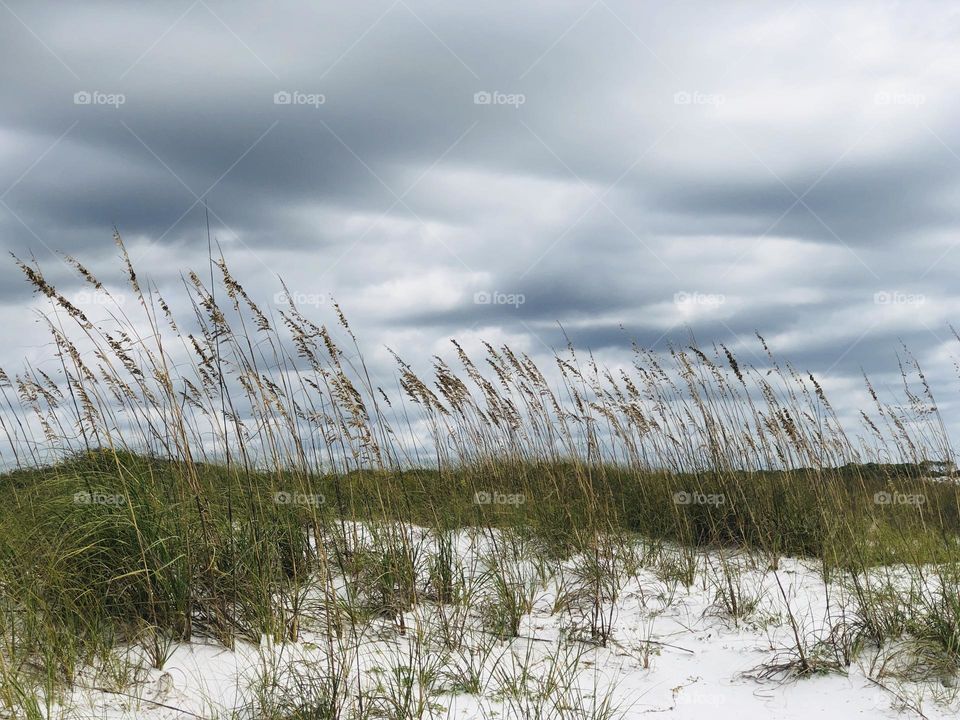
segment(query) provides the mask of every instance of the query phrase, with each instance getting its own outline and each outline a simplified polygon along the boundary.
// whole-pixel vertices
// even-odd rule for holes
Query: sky
[[[941,2],[643,2],[612,0],[460,3],[388,0],[329,3],[180,1],[55,3],[0,0],[0,247],[37,260],[61,291],[82,289],[57,253],[74,254],[109,284],[123,282],[111,234],[118,227],[140,272],[174,295],[185,269],[206,267],[205,203],[213,235],[237,277],[254,297],[282,306],[280,277],[307,314],[330,320],[332,298],[343,307],[377,374],[393,373],[388,347],[411,359],[450,354],[450,337],[472,350],[485,338],[546,359],[569,339],[611,367],[629,361],[631,344],[664,350],[669,342],[723,343],[757,366],[765,363],[755,332],[782,358],[817,375],[835,403],[850,412],[864,403],[863,372],[893,397],[904,344],[918,357],[954,430],[957,343],[948,325],[957,318],[960,212],[960,9]],[[1,366],[14,368],[50,356],[50,346],[31,309],[40,306],[12,262],[0,263]]]

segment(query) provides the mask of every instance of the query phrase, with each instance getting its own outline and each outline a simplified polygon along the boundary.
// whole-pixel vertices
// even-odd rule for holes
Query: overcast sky
[[[960,248],[960,12],[941,2],[643,2],[616,0],[463,3],[416,0],[251,3],[243,1],[46,3],[0,0],[0,245],[22,256],[34,255],[65,290],[76,284],[54,252],[74,253],[106,280],[121,281],[111,234],[115,224],[132,247],[133,261],[159,285],[175,287],[180,271],[205,264],[204,201],[209,203],[212,231],[239,278],[260,299],[273,300],[282,276],[297,299],[322,319],[332,296],[342,305],[377,368],[389,368],[385,345],[412,359],[446,351],[451,336],[474,348],[481,337],[541,356],[564,344],[561,325],[573,342],[613,365],[627,358],[632,341],[659,349],[693,331],[701,343],[723,342],[760,364],[754,330],[763,334],[777,354],[821,376],[838,405],[862,403],[860,368],[893,388],[901,341],[918,355],[948,410],[959,388],[953,366]],[[0,264],[1,365],[13,366],[48,354],[40,328],[24,309],[35,303],[12,262]]]

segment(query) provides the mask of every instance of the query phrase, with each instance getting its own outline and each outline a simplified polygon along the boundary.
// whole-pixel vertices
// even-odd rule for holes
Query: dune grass
[[[97,305],[106,315],[96,319],[50,284],[37,265],[19,263],[33,289],[50,302],[42,315],[58,353],[59,376],[46,367],[0,373],[1,417],[9,472],[0,476],[0,707],[24,709],[38,686],[47,700],[122,643],[143,647],[154,667],[162,667],[173,643],[203,636],[231,647],[239,640],[297,640],[307,616],[334,639],[372,618],[389,618],[403,635],[407,610],[425,601],[454,606],[469,596],[446,538],[454,529],[506,530],[534,540],[541,560],[584,557],[573,604],[583,636],[603,644],[616,631],[610,609],[626,537],[720,551],[747,549],[774,568],[782,555],[817,558],[826,573],[848,577],[858,601],[857,635],[877,643],[907,635],[935,644],[949,657],[960,659],[960,605],[951,591],[960,565],[960,492],[953,476],[934,478],[928,461],[953,458],[932,394],[916,360],[903,361],[905,404],[885,405],[866,380],[874,404],[855,433],[841,422],[816,378],[779,362],[758,336],[765,363],[759,367],[740,362],[728,348],[675,348],[663,355],[636,348],[632,364],[610,370],[568,347],[548,375],[527,356],[488,345],[481,363],[453,344],[460,370],[435,357],[429,377],[397,356],[397,392],[375,385],[352,331],[337,305],[333,331],[304,316],[296,306],[262,310],[219,260],[216,287],[190,272],[184,282],[191,311],[180,317],[134,269],[118,235],[132,302]],[[499,635],[514,636],[530,601],[494,542],[490,627]],[[733,618],[749,612],[749,594],[725,571],[717,584],[720,603]],[[904,590],[876,584],[875,568],[896,563],[909,568],[917,581]],[[91,293],[117,300],[84,265],[68,258]],[[424,551],[404,528],[429,528],[437,542]],[[374,544],[358,543],[358,524],[379,533]],[[797,657],[805,669],[813,666],[798,635]],[[321,594],[321,610],[306,608],[308,591]],[[337,696],[339,675],[331,669],[325,680]]]

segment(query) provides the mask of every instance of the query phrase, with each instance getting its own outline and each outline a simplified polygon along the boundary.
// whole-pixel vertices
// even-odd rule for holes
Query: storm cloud
[[[215,239],[251,294],[270,300],[280,288],[279,279],[322,314],[335,296],[382,373],[390,373],[386,344],[408,357],[446,351],[447,339],[509,341],[538,358],[571,340],[612,364],[625,360],[633,342],[660,349],[672,342],[724,343],[762,365],[756,333],[760,332],[778,354],[817,374],[851,407],[861,398],[853,389],[862,371],[894,386],[902,342],[920,359],[947,409],[956,390],[950,323],[957,318],[960,211],[960,13],[938,2],[662,3],[609,0],[473,4],[396,0],[344,3],[155,2],[71,4],[1,0],[0,10],[0,242],[5,250],[40,261],[62,288],[76,283],[57,253],[75,254],[107,281],[121,279],[111,235],[115,225],[128,241],[134,262],[161,287],[176,288],[183,270],[206,263],[205,203]],[[0,311],[6,330],[0,365],[42,360],[49,350],[26,312],[32,298],[11,262],[0,266]]]

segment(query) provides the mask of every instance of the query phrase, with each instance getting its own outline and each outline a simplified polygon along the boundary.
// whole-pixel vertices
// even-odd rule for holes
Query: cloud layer
[[[959,13],[940,3],[686,3],[584,2],[455,4],[406,0],[333,4],[219,2],[63,4],[7,1],[0,8],[0,243],[20,256],[34,255],[65,288],[73,281],[54,253],[75,253],[105,278],[120,279],[110,235],[115,224],[131,244],[133,259],[162,287],[175,288],[184,269],[205,264],[204,201],[219,245],[253,294],[272,300],[283,277],[296,299],[324,314],[335,296],[385,373],[388,344],[409,357],[443,350],[447,338],[509,340],[537,356],[570,340],[614,364],[624,360],[632,342],[663,349],[670,340],[728,344],[762,365],[754,330],[799,367],[820,374],[851,406],[859,400],[855,380],[864,369],[893,393],[901,341],[925,364],[948,410],[955,391],[950,323],[957,315],[960,207]],[[2,365],[42,359],[49,349],[23,311],[32,300],[11,263],[0,266],[0,312],[11,336],[0,352]]]

